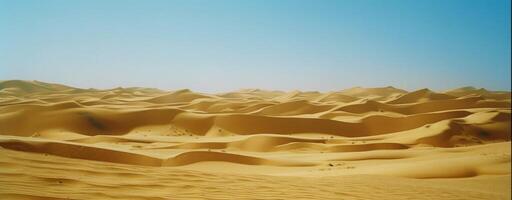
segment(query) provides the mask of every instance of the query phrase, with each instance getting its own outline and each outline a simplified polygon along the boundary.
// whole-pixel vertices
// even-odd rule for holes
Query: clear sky
[[[510,90],[511,72],[511,40],[510,1],[506,0],[301,0],[180,0],[0,0],[0,80],[13,79],[36,80],[61,83],[79,87],[110,88],[120,86],[139,86],[172,89],[189,88],[196,91],[209,92],[229,91],[244,88],[317,90],[324,91],[337,90],[355,86],[373,87],[390,85],[410,90],[427,87],[436,90],[441,90],[470,85],[496,90]]]

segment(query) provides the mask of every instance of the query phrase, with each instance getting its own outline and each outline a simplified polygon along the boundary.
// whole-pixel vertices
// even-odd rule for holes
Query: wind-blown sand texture
[[[118,88],[107,90],[83,89],[34,81],[0,81],[0,199],[380,199],[510,199],[511,100],[509,92],[495,92],[468,87],[438,93],[427,89],[409,92],[391,87],[377,88],[357,88],[325,93],[316,92],[247,90],[218,94],[203,94],[188,90],[168,91],[145,88]]]

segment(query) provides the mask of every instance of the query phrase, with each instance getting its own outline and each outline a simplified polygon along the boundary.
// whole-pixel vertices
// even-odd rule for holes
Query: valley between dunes
[[[149,88],[117,88],[106,90],[73,88],[69,86],[33,81],[8,80],[0,82],[0,199],[380,199],[511,199],[511,105],[510,92],[500,92],[467,87],[446,91],[433,91],[426,89],[407,91],[392,87],[372,88],[357,87],[333,92],[275,91],[249,89],[217,94],[205,94],[188,90],[166,91]]]

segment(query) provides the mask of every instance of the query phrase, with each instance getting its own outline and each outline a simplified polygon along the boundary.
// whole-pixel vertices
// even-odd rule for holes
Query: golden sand
[[[436,92],[426,89],[409,92],[391,87],[377,88],[354,88],[335,92],[267,91],[254,89],[218,94],[204,94],[187,90],[167,91],[145,88],[117,88],[108,90],[82,89],[34,81],[14,81],[0,81],[0,199],[380,199],[510,199],[511,103],[509,92],[495,92],[468,87],[442,92]]]

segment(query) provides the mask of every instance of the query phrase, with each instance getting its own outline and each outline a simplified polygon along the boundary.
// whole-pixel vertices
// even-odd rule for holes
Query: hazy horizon
[[[82,88],[149,87],[167,90],[184,89],[208,93],[232,91],[245,88],[254,88],[270,90],[333,91],[356,87],[381,87],[390,86],[411,91],[424,88],[440,91],[467,86],[510,92],[511,64],[510,1],[500,0],[409,1],[405,0],[377,1],[329,1],[158,1],[62,1],[58,0],[40,1],[18,1],[0,0],[0,80],[36,80]]]
[[[427,89],[436,92],[446,92],[452,90],[466,88],[470,87],[476,90],[483,89],[493,92],[512,92],[509,90],[493,90],[486,88],[474,86],[463,86],[439,90],[426,87],[413,89],[409,89],[401,88],[393,86],[377,86],[371,87],[355,86],[335,89],[333,90],[308,90],[296,89],[284,90],[268,88],[240,88],[231,90],[227,90],[221,91],[222,90],[212,91],[201,91],[195,90],[188,88],[162,88],[146,86],[125,86],[121,85],[112,87],[105,87],[101,88],[95,87],[84,87],[73,85],[54,82],[48,82],[37,80],[30,80],[13,79],[9,80],[0,80],[0,84],[3,81],[35,81],[44,83],[49,84],[58,84],[80,89],[85,89],[108,90],[120,88],[133,88],[131,87],[140,88],[157,89],[159,90],[173,92],[171,91],[188,90],[195,92],[210,94],[215,94],[231,92],[235,92],[243,90],[259,90],[268,91],[291,92],[295,91],[304,92],[322,92],[320,93],[329,92],[334,92],[352,89],[357,88],[367,89],[382,88],[387,88],[389,87],[397,89],[404,90],[408,92],[412,92],[420,90]]]

